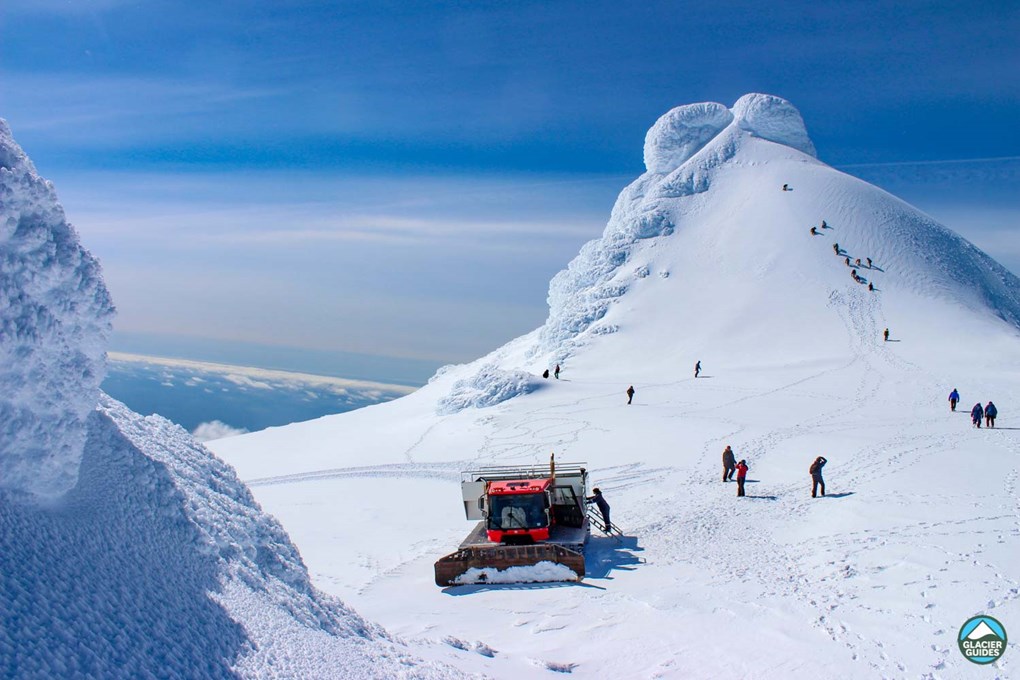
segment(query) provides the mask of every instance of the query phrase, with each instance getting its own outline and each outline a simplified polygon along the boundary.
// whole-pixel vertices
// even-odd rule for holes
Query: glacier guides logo
[[[1000,622],[990,616],[975,616],[964,623],[960,630],[958,637],[958,643],[962,654],[970,661],[977,664],[988,664],[997,661],[1005,651],[1007,639],[1005,628]]]

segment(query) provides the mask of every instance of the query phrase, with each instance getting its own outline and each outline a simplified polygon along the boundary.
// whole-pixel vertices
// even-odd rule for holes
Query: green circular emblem
[[[967,660],[980,665],[993,663],[999,659],[1006,650],[1007,637],[1004,626],[994,618],[982,615],[973,617],[965,622],[961,628],[958,637],[958,644],[961,652]]]

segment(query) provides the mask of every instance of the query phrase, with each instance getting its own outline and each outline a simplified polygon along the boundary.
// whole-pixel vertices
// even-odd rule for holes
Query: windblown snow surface
[[[446,678],[459,673],[442,659],[453,658],[466,668],[484,655],[447,644],[408,645],[313,586],[299,554],[277,521],[263,513],[235,472],[177,426],[159,417],[141,417],[100,392],[112,306],[96,261],[81,247],[49,183],[41,178],[0,120],[0,483],[0,678],[208,678],[241,677],[336,678]]]
[[[1018,501],[1020,378],[1020,281],[955,233],[893,196],[819,162],[797,109],[777,97],[749,94],[732,106],[701,104],[674,109],[652,126],[645,143],[646,172],[622,191],[605,230],[550,282],[550,315],[544,326],[467,365],[448,367],[414,395],[358,411],[214,442],[212,448],[230,462],[300,547],[315,583],[406,639],[491,651],[482,668],[493,677],[518,678],[568,672],[586,678],[1005,678],[1017,675],[1020,653],[1012,644],[995,667],[975,667],[957,650],[956,635],[968,617],[985,612],[1009,626],[1020,626],[1020,505]],[[559,462],[586,461],[626,536],[619,540],[594,536],[587,549],[587,577],[580,583],[435,587],[432,562],[455,548],[471,526],[462,512],[458,471],[483,464],[542,463],[554,451]],[[745,499],[721,479],[721,452],[728,443],[750,466]],[[1001,410],[996,429],[972,429],[966,411],[991,399]],[[827,497],[811,499],[808,466],[820,454],[827,458]],[[524,379],[558,363],[564,368],[561,380]],[[956,386],[964,398],[959,412],[950,412],[946,396]],[[625,403],[628,384],[637,390],[632,406]]]

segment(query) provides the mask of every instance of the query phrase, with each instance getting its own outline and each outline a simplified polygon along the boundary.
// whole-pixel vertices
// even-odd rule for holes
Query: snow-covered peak
[[[85,439],[85,417],[95,408],[99,397],[99,386],[105,372],[105,350],[114,308],[94,257],[82,247],[72,226],[68,223],[51,184],[38,176],[33,165],[12,137],[7,122],[0,120],[0,485],[44,497],[58,496],[75,485]]]
[[[653,356],[667,350],[687,357],[724,351],[752,362],[782,361],[789,353],[826,355],[835,348],[870,343],[887,324],[920,337],[947,337],[956,327],[1005,322],[1012,333],[1020,332],[1020,280],[964,239],[888,193],[819,162],[798,110],[784,99],[767,94],[747,94],[730,109],[712,102],[676,107],[657,120],[645,137],[644,154],[648,170],[620,192],[601,238],[590,241],[549,284],[549,315],[543,327],[461,370],[449,371],[436,381],[453,397],[457,386],[487,384],[489,399],[472,399],[472,405],[490,405],[526,393],[520,379],[491,380],[568,361],[600,361],[599,356]],[[810,329],[814,342],[804,345],[804,329]],[[446,398],[441,410],[448,413],[454,400]]]

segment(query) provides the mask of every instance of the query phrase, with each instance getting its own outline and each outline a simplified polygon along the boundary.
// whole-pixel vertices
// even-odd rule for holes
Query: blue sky
[[[43,175],[52,180],[87,246],[100,257],[120,311],[117,342],[193,355],[202,343],[306,349],[345,356],[382,355],[435,363],[468,360],[543,322],[547,281],[604,225],[616,193],[640,172],[643,134],[659,115],[675,105],[700,101],[732,102],[749,90],[779,94],[799,107],[822,160],[891,189],[965,235],[1016,272],[1020,268],[1020,6],[1015,2],[671,2],[151,2],[144,0],[6,0],[0,8],[0,112]]]

